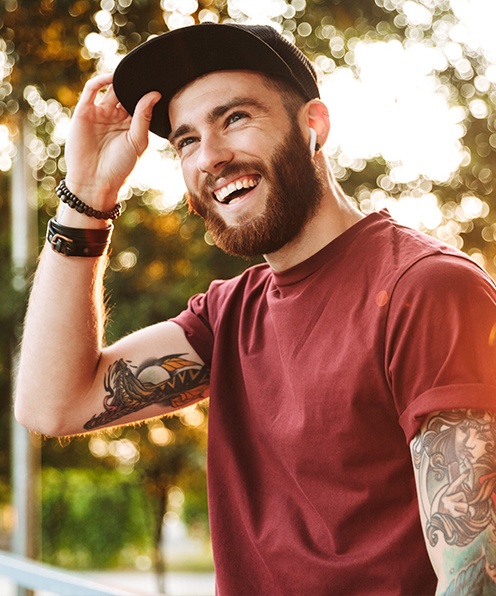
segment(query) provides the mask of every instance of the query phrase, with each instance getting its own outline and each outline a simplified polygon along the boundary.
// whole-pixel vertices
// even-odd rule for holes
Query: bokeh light
[[[375,189],[363,184],[354,191],[357,201],[365,212],[386,206],[402,222],[433,233],[458,246],[463,244],[459,235],[469,229],[474,211],[484,218],[485,209],[477,211],[475,200],[487,204],[474,185],[470,204],[464,198],[457,213],[442,204],[433,187],[437,185],[451,185],[460,169],[469,167],[472,157],[465,143],[470,121],[488,122],[489,134],[477,137],[475,150],[481,159],[487,158],[496,146],[496,129],[493,112],[496,101],[496,40],[492,24],[496,18],[496,2],[492,0],[375,0],[375,4],[392,15],[394,25],[404,33],[398,36],[386,23],[379,23],[374,34],[365,34],[357,29],[338,28],[332,12],[317,25],[310,14],[305,0],[228,0],[226,4],[229,20],[273,25],[290,39],[304,43],[313,36],[328,48],[316,53],[315,61],[321,80],[323,100],[328,104],[332,127],[326,147],[334,174],[342,182],[378,160],[385,170],[375,181]],[[46,136],[30,135],[27,139],[30,163],[47,198],[51,195],[58,175],[65,172],[63,149],[71,113],[57,98],[44,98],[37,86],[29,85],[24,89],[24,99],[30,107],[29,120],[33,127],[44,127]],[[170,212],[184,199],[185,187],[179,164],[173,152],[163,140],[151,135],[150,146],[121,190],[120,197],[124,201],[137,195],[160,213]],[[93,30],[87,30],[82,38],[81,57],[95,61],[97,73],[113,71],[126,52],[119,28],[127,22],[127,13],[134,0],[101,0],[93,16]],[[194,24],[195,20],[219,22],[219,2],[200,3],[196,0],[159,0],[163,26],[156,22],[149,34]],[[11,75],[15,62],[15,45],[9,38],[0,39],[0,103],[4,114],[11,115],[18,113],[19,105],[12,95]],[[2,124],[0,128],[0,171],[9,172],[16,153],[13,128]],[[474,167],[473,176],[490,190],[493,176],[491,167]],[[123,255],[112,264],[119,269],[133,268],[133,255]],[[133,31],[133,44],[143,41],[147,34]],[[449,70],[461,84],[455,88],[447,74]],[[483,240],[493,236],[486,225]],[[70,9],[78,16],[75,5]],[[73,91],[66,89],[68,99]],[[453,215],[455,224],[447,221]]]
[[[390,164],[392,180],[402,183],[410,182],[422,176],[441,182],[448,180],[451,174],[458,169],[464,158],[463,148],[460,140],[464,132],[461,122],[464,116],[463,110],[450,106],[433,72],[445,66],[445,62],[438,51],[420,46],[405,48],[397,41],[385,42],[358,42],[355,51],[355,69],[360,73],[356,76],[351,68],[339,67],[331,74],[324,77],[322,85],[322,97],[329,107],[332,127],[327,148],[331,155],[353,169],[353,162],[381,156]]]
[[[496,2],[493,0],[450,0],[450,4],[454,14],[458,17],[459,21],[453,33],[462,41],[467,44],[472,48],[482,53],[488,61],[496,64],[496,38],[494,28],[494,24],[496,21]]]

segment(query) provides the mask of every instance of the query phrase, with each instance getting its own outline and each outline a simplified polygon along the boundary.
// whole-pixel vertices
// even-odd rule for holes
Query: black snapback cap
[[[133,114],[138,101],[148,92],[159,91],[163,98],[154,106],[150,130],[161,137],[167,137],[171,131],[168,115],[169,102],[178,91],[196,78],[212,72],[230,70],[250,70],[284,77],[293,83],[307,101],[320,96],[315,71],[310,61],[296,46],[288,41],[271,26],[203,23],[170,31],[153,38],[137,47],[124,57],[117,67],[113,79],[114,90],[120,102],[129,114]]]

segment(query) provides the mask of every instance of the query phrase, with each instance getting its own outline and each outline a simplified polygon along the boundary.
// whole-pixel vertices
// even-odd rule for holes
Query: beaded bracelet
[[[108,219],[115,220],[121,213],[122,206],[119,201],[112,210],[104,211],[97,210],[91,207],[82,201],[67,188],[65,180],[61,180],[56,189],[56,193],[60,200],[80,213],[99,219]]]

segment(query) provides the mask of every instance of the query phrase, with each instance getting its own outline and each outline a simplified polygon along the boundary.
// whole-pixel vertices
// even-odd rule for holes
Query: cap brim
[[[169,102],[177,92],[190,82],[202,75],[212,72],[228,70],[253,70],[283,76],[295,82],[293,74],[282,58],[266,43],[248,31],[235,26],[211,24],[204,24],[178,29],[156,37],[139,46],[122,59],[114,73],[113,86],[118,99],[128,113],[133,114],[137,103],[147,92],[156,91],[162,93],[162,99],[154,106],[150,130],[161,137],[168,137],[171,131],[168,113]]]

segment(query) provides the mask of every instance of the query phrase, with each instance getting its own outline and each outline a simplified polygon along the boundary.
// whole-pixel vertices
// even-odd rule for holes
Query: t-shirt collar
[[[273,279],[276,285],[279,287],[291,285],[300,282],[320,269],[321,267],[339,257],[342,253],[364,230],[372,225],[379,220],[386,218],[390,218],[389,212],[385,209],[378,212],[373,213],[360,220],[321,249],[310,257],[290,268],[282,271],[272,271]]]

